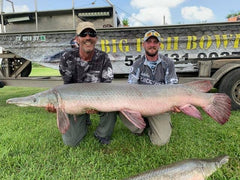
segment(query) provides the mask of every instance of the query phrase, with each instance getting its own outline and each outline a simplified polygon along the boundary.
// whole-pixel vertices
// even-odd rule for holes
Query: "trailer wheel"
[[[24,62],[29,61],[23,58],[8,58],[8,60],[6,61],[2,61],[1,65],[3,74],[6,77],[7,72],[6,74],[7,69],[8,69],[9,72],[8,73],[10,77],[17,69],[21,67]],[[30,75],[32,68],[32,66],[31,61],[21,72],[21,77],[27,77]],[[8,66],[9,68],[5,68]]]
[[[5,86],[4,82],[1,82],[0,80],[0,88],[3,88]]]
[[[222,80],[219,86],[219,92],[221,93],[225,93],[231,98],[232,102],[232,110],[235,110],[240,109],[240,68],[239,68],[230,72],[226,75],[225,76]]]
[[[28,77],[30,75],[32,68],[32,64],[31,61],[21,73],[21,77]],[[26,61],[25,58],[24,61]]]

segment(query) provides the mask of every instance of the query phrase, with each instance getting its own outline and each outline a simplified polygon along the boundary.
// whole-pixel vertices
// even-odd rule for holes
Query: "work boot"
[[[91,126],[92,124],[91,120],[90,119],[86,119],[86,124],[87,126]]]
[[[94,132],[94,136],[99,142],[100,143],[104,145],[106,145],[110,144],[110,139],[108,138],[104,138],[99,136],[95,133]]]

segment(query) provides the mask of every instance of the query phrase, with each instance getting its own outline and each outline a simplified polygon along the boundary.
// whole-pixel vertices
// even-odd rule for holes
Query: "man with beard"
[[[79,46],[65,52],[62,56],[60,61],[59,68],[61,74],[64,82],[64,84],[77,83],[110,83],[113,79],[113,72],[111,63],[109,58],[106,53],[95,48],[97,41],[97,34],[96,30],[94,26],[91,22],[82,22],[77,25],[76,31],[76,35],[75,40]],[[90,118],[90,114],[94,113],[98,113],[100,120],[99,124],[94,133],[95,138],[102,144],[109,144],[111,136],[113,132],[116,120],[116,112],[110,112],[109,113],[103,112],[99,112],[89,109],[85,114],[79,115],[69,115],[70,125],[66,133],[62,135],[63,141],[66,145],[71,146],[77,146],[86,134],[87,132],[87,125],[91,124]],[[55,110],[48,106],[47,110],[52,112]]]
[[[161,42],[161,38],[159,33],[155,30],[151,30],[146,32],[143,39],[143,47],[146,53],[138,59],[133,65],[129,74],[128,82],[132,84],[155,85],[174,84],[178,84],[178,79],[175,71],[174,62],[169,58],[163,55],[158,52]],[[169,141],[172,131],[170,113],[165,113],[156,116],[146,117],[144,118],[148,127],[149,126],[148,134],[152,143],[160,146],[165,144]],[[137,128],[130,123],[122,116],[124,115],[119,114],[123,122],[133,133],[138,134],[142,134],[143,130]],[[174,111],[179,111],[176,107]]]

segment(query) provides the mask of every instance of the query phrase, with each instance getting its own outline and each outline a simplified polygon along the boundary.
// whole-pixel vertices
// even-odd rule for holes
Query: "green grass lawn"
[[[235,180],[240,179],[240,111],[233,111],[229,121],[225,125],[221,126],[214,121],[203,112],[203,121],[197,120],[183,114],[172,114],[173,131],[170,142],[166,146],[159,147],[152,145],[147,135],[141,136],[135,136],[125,127],[119,119],[116,124],[111,144],[107,146],[100,145],[93,136],[94,131],[98,123],[98,119],[97,115],[91,115],[93,124],[89,127],[87,135],[77,148],[72,148],[65,146],[62,141],[60,132],[58,131],[56,123],[56,114],[49,113],[40,108],[28,107],[24,108],[13,105],[6,105],[7,98],[26,96],[46,89],[40,88],[29,88],[3,87],[0,91],[0,179],[97,179],[101,180],[118,179],[122,179],[165,165],[186,159],[195,158],[212,158],[221,155],[226,154],[230,156],[230,161],[220,169],[213,174],[209,179],[216,180]],[[59,71],[34,64],[30,76],[60,76]]]
[[[30,76],[60,76],[59,70],[57,70],[50,68],[45,67],[40,65],[36,63],[32,63],[32,70],[30,74]]]
[[[0,90],[0,175],[0,179],[60,179],[64,180],[69,179],[100,179],[98,180],[122,179],[153,169],[182,160],[192,158],[212,158],[221,155],[226,154],[230,156],[230,161],[212,175],[209,179],[216,180],[236,180],[240,178],[240,111],[233,111],[229,121],[223,127],[203,113],[203,121],[197,120],[183,114],[172,114],[173,131],[170,142],[166,146],[159,147],[152,145],[147,135],[141,136],[135,136],[125,127],[120,120],[117,121],[113,135],[111,144],[106,146],[100,145],[93,136],[94,131],[98,123],[98,119],[96,115],[92,115],[92,119],[93,124],[89,127],[87,135],[77,148],[68,147],[63,144],[60,133],[57,128],[56,121],[56,114],[48,113],[44,109],[31,107],[18,107],[14,105],[8,105],[4,102],[9,98],[29,95],[44,90],[39,88],[27,88],[5,87]]]

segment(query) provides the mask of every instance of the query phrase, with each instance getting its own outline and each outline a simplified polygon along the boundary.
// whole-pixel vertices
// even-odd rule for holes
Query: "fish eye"
[[[37,101],[36,98],[33,98],[33,102],[35,103]]]

